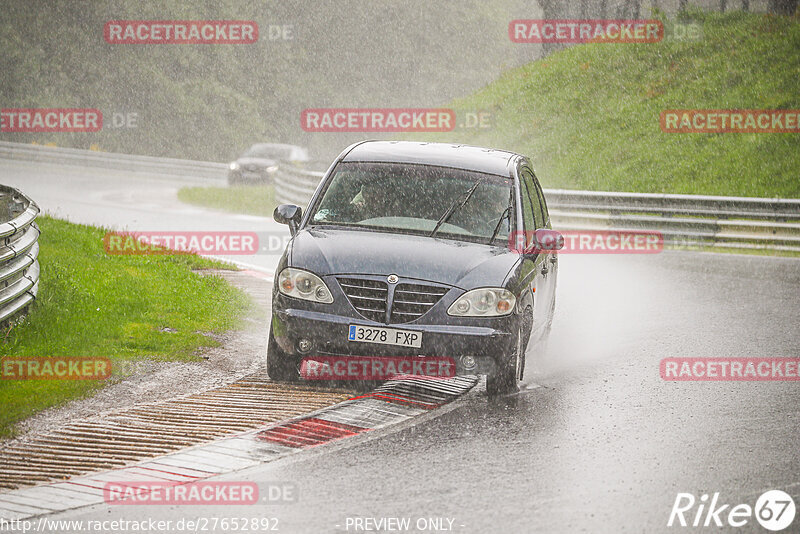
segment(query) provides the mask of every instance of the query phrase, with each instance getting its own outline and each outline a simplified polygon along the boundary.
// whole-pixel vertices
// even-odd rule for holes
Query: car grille
[[[388,293],[388,287],[386,282],[366,279],[352,278],[338,278],[339,283],[350,302],[359,313],[366,318],[378,322],[385,322],[386,314],[386,304]]]
[[[439,301],[448,291],[447,287],[415,283],[400,283],[394,289],[394,295],[390,323],[407,323],[420,317]],[[337,278],[344,292],[353,306],[362,316],[373,321],[385,323],[388,292],[388,284],[377,279],[347,278]]]
[[[391,323],[397,323],[410,322],[420,317],[441,299],[448,289],[443,287],[419,284],[402,283],[397,285],[394,294],[393,304],[391,312]]]

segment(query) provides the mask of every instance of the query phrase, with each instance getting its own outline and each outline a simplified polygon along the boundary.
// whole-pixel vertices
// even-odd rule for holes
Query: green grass
[[[269,185],[260,185],[256,186],[208,187],[183,187],[178,192],[179,201],[195,205],[232,212],[271,217],[274,209],[278,204],[273,186]]]
[[[723,15],[694,11],[691,19],[702,24],[703,39],[692,42],[665,41],[654,44],[587,44],[570,47],[546,58],[506,72],[498,80],[473,95],[450,103],[455,110],[485,110],[493,113],[493,128],[457,131],[444,134],[415,135],[405,137],[435,141],[454,141],[514,150],[532,157],[543,186],[595,190],[800,198],[800,133],[755,133],[685,134],[661,132],[658,115],[664,109],[800,109],[800,19],[733,12]]]
[[[39,259],[41,267],[39,295],[27,319],[21,324],[4,333],[6,338],[0,349],[0,357],[29,356],[90,356],[111,358],[115,378],[124,374],[125,363],[141,360],[197,360],[200,349],[218,344],[205,333],[226,331],[235,327],[241,314],[250,307],[247,296],[218,276],[202,276],[191,270],[206,268],[227,268],[225,264],[190,255],[162,256],[130,256],[106,255],[102,246],[103,229],[69,223],[42,216],[38,221],[41,229]],[[91,394],[103,385],[104,381],[52,380],[0,380],[0,438],[13,435],[15,423],[44,409],[73,399]]]

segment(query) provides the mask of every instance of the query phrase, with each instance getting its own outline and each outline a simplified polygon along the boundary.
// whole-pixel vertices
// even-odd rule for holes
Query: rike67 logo
[[[721,502],[719,492],[715,492],[709,500],[709,494],[703,494],[698,500],[692,493],[678,493],[669,516],[667,526],[694,527],[741,527],[750,523],[753,517],[764,528],[771,531],[782,531],[791,525],[795,517],[796,509],[794,501],[791,496],[780,490],[769,490],[760,495],[756,501],[754,507],[743,503],[734,506]]]

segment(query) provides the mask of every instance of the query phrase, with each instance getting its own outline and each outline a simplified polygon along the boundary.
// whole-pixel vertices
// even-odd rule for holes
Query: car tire
[[[271,380],[285,382],[298,382],[300,379],[298,364],[295,360],[280,349],[271,332],[269,334],[267,353],[267,371]]]
[[[517,379],[519,362],[522,357],[522,331],[517,332],[515,346],[512,353],[506,362],[502,363],[494,373],[487,375],[486,382],[486,388],[488,396],[498,396],[518,392],[519,388]]]
[[[523,381],[526,362],[526,356],[528,345],[530,341],[533,325],[533,311],[531,307],[526,307],[523,317],[522,339],[521,356],[519,364],[519,371],[516,378]]]

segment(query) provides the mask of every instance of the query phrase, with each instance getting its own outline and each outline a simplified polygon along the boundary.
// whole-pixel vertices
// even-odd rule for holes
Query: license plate
[[[395,329],[380,327],[371,327],[356,325],[349,325],[348,341],[372,343],[420,348],[422,341],[422,333],[420,332]]]

